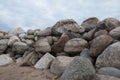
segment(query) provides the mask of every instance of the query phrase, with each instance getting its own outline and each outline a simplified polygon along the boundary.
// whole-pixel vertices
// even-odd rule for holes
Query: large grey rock
[[[34,35],[34,33],[35,31],[31,29],[28,29],[27,32],[28,35]]]
[[[120,26],[110,31],[109,34],[115,39],[120,40]]]
[[[0,55],[0,66],[3,66],[9,64],[13,62],[12,58],[10,58],[8,54],[2,54],[4,55]]]
[[[120,78],[117,78],[112,76],[104,75],[96,74],[96,77],[92,80],[120,80]]]
[[[86,48],[82,50],[80,54],[80,56],[90,59],[93,63],[93,59],[91,58],[89,49]]]
[[[97,68],[106,67],[114,67],[120,69],[120,42],[117,42],[113,44],[106,48],[101,55],[99,55],[96,61],[96,66]]]
[[[47,39],[42,39],[38,40],[35,44],[35,51],[40,52],[47,53],[45,52],[50,52],[51,51],[51,47],[50,44],[49,44]]]
[[[106,47],[110,45],[110,42],[111,44],[113,40],[112,37],[111,37],[108,35],[101,35],[99,36],[92,40],[94,41],[91,42],[90,49],[90,54],[92,57],[96,57],[103,52]]]
[[[8,46],[8,39],[1,39],[0,42],[0,54],[3,53],[4,53]]]
[[[99,18],[93,17],[89,18],[87,20],[83,21],[84,22],[80,25],[83,26],[85,29],[85,31],[88,31],[96,27],[97,24],[99,20],[97,19]]]
[[[60,38],[56,43],[55,42],[53,46],[52,44],[52,52],[59,53],[64,51],[64,47],[66,42],[71,38],[67,37],[69,36],[67,35],[63,33],[63,34]]]
[[[61,56],[57,56],[59,57],[55,57],[57,58],[53,60],[51,66],[50,67],[50,71],[58,76],[61,76],[65,69],[70,63],[74,58],[74,57]]]
[[[65,52],[72,53],[76,53],[82,51],[82,49],[84,49],[87,45],[87,41],[81,38],[74,38],[66,42],[64,49]]]
[[[61,77],[61,80],[92,80],[95,75],[95,70],[90,60],[86,58],[77,56],[78,57],[75,57],[73,61],[68,65],[70,66],[67,66],[64,72]]]
[[[42,69],[48,69],[49,68],[51,63],[51,62],[56,58],[49,53],[46,53],[34,66],[35,68]]]
[[[75,33],[80,33],[84,32],[83,28],[82,28],[72,19],[65,19],[67,20],[62,20],[57,22],[53,27],[52,30],[52,34],[57,36],[61,36],[63,32],[64,34],[66,31],[77,32]]]
[[[15,42],[12,47],[12,51],[16,54],[23,54],[29,47],[26,43],[20,42]]]
[[[112,67],[102,67],[104,68],[100,68],[98,71],[99,74],[112,76],[120,78],[120,70],[116,68]]]
[[[19,42],[21,40],[16,36],[11,36],[8,42],[8,45],[11,46],[16,42]]]

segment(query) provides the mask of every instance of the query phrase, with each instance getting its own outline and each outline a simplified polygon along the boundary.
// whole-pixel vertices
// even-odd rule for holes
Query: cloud
[[[0,0],[0,20],[2,24],[7,25],[11,28],[13,28],[21,26],[26,30],[30,28],[33,29],[37,28],[44,29],[47,27],[53,26],[56,22],[57,21],[63,19],[72,18],[76,20],[79,24],[84,20],[87,18],[95,16],[101,19],[103,19],[107,17],[114,17],[119,19],[120,17],[119,12],[120,14],[120,10],[119,6],[120,0],[99,0],[101,1],[95,0],[68,0],[70,1],[62,0],[9,0],[3,1],[5,0]],[[1,29],[1,25],[0,27]]]

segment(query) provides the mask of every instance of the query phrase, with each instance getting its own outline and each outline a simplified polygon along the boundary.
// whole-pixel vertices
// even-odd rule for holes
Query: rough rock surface
[[[86,58],[81,57],[77,56],[79,57],[75,57],[74,59],[65,70],[61,77],[61,80],[92,80],[95,75],[95,70],[90,60]]]
[[[70,63],[74,58],[74,57],[61,56],[57,56],[59,57],[56,57],[56,59],[54,59],[50,67],[50,71],[58,76],[61,76],[65,69]]]
[[[105,49],[101,55],[99,55],[96,61],[96,66],[97,68],[106,67],[114,67],[120,69],[120,42],[115,42],[117,43],[114,43]]]
[[[51,63],[51,62],[56,58],[49,53],[46,53],[35,65],[34,67],[36,68],[43,69],[48,69],[49,68]]]
[[[79,28],[81,27],[72,19],[66,19],[68,20],[63,20],[59,21],[53,26],[52,30],[52,34],[58,36],[62,35],[62,33],[65,33],[67,31],[75,32],[76,33],[80,33],[84,32],[83,28]]]
[[[107,35],[101,35],[97,37],[92,41],[90,48],[90,55],[93,57],[97,57],[100,53],[101,55],[102,51],[104,51],[105,48],[110,45],[110,42],[111,44],[113,40],[112,37],[111,37]]]
[[[11,59],[8,54],[3,54],[1,55],[0,56],[0,66],[4,66],[8,64],[13,63],[12,57]]]
[[[88,46],[86,45],[88,44],[87,41],[81,38],[76,38],[69,40],[65,45],[64,50],[65,52],[70,53],[76,53],[82,51],[82,49],[83,49]]]

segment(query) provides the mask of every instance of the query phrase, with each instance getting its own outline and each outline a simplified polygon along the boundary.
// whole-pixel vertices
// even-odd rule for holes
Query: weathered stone
[[[92,80],[95,75],[95,70],[90,60],[86,58],[77,56],[78,57],[75,57],[71,63],[70,62],[69,66],[67,66],[64,72],[61,77],[61,80]]]
[[[15,42],[12,47],[12,51],[16,54],[22,54],[29,48],[27,44],[22,42]]]
[[[51,47],[50,44],[49,44],[47,39],[41,39],[35,43],[35,51],[40,52],[47,53],[45,52],[50,52],[51,51]]]
[[[57,58],[53,60],[51,66],[50,67],[50,71],[58,76],[61,76],[65,69],[70,63],[74,58],[74,57],[61,56],[57,56],[59,57],[55,57]]]
[[[110,31],[109,34],[115,39],[120,40],[120,26]]]
[[[68,20],[63,20],[59,21],[53,26],[52,30],[52,34],[58,36],[60,36],[67,31],[76,32],[76,33],[80,33],[84,32],[83,28],[80,27],[82,26],[80,26],[72,19],[66,19]]]
[[[93,39],[95,31],[97,30],[95,28],[91,30],[90,31],[83,34],[82,38],[89,41]]]
[[[100,30],[96,32],[95,31],[94,38],[95,38],[101,35],[107,35],[109,33],[105,30]]]
[[[0,54],[3,53],[4,53],[8,46],[8,39],[1,39],[0,42]]]
[[[116,68],[112,67],[102,67],[104,68],[100,68],[98,71],[99,74],[112,76],[120,78],[120,70]]]
[[[120,80],[120,78],[112,77],[114,76],[103,75],[97,74],[95,78],[92,80]]]
[[[51,62],[56,58],[49,53],[46,53],[35,65],[34,67],[36,68],[43,69],[48,69],[49,68],[51,63]]]
[[[97,19],[99,18],[93,17],[89,18],[87,20],[83,21],[84,22],[80,25],[82,26],[86,29],[84,30],[87,31],[87,32],[96,27],[97,24],[99,20]]]
[[[13,62],[12,58],[10,58],[8,54],[2,54],[4,55],[0,55],[0,66],[3,66],[9,64]]]
[[[68,56],[68,54],[64,52],[59,52],[61,53],[56,53],[56,56]]]
[[[111,37],[107,35],[101,35],[97,37],[92,41],[92,42],[90,46],[90,54],[92,57],[96,57],[103,52],[106,47],[110,45],[110,44],[113,40],[112,37]]]
[[[120,26],[120,21],[114,18],[107,18],[102,21],[98,23],[97,28],[100,29],[107,29],[105,30],[110,31],[115,28],[119,26]]]
[[[14,36],[10,37],[10,38],[8,42],[8,45],[11,46],[16,42],[19,42],[20,40],[17,36]]]
[[[93,63],[93,59],[91,58],[89,49],[86,48],[82,50],[80,54],[80,56],[90,59]]]
[[[38,60],[39,58],[38,53],[37,55],[34,51],[30,53],[24,58],[22,60],[19,64],[21,66],[31,66],[35,65],[35,64]]]
[[[55,42],[53,46],[52,44],[52,52],[59,53],[64,51],[64,47],[66,42],[70,39],[68,36],[69,35],[63,34],[60,38],[56,43]]]
[[[24,41],[27,45],[32,46],[33,46],[34,41],[32,40],[27,39]]]
[[[49,44],[52,45],[53,43],[53,37],[51,36],[47,36],[46,39],[47,39]]]
[[[76,53],[82,51],[87,45],[87,41],[81,38],[74,38],[70,40],[65,44],[64,51],[68,53]]]
[[[114,43],[105,49],[101,55],[99,55],[96,61],[96,66],[97,68],[106,67],[114,67],[120,69],[120,42],[115,42],[117,43]]]

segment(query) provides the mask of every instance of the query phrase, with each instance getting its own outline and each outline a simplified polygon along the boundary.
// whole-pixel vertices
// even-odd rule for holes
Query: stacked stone
[[[101,21],[97,18],[96,17],[92,17],[82,22],[81,26],[75,21],[72,19],[62,20],[57,22],[54,26],[46,28],[45,30],[36,29],[34,30],[29,29],[26,33],[23,29],[19,28],[17,28],[9,32],[1,31],[0,32],[0,66],[5,65],[14,62],[19,65],[22,66],[33,66],[34,68],[41,69],[50,69],[50,71],[58,76],[62,80],[120,80],[120,28],[120,21],[114,18],[107,18]]]

